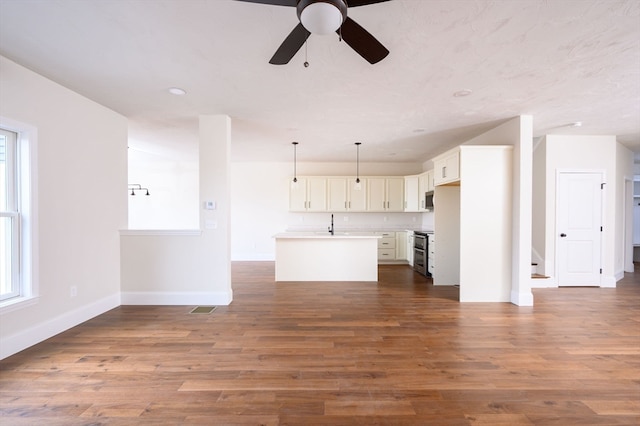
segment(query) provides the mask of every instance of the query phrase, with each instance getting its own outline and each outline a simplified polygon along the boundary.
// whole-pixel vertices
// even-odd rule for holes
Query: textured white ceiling
[[[17,62],[130,118],[130,147],[179,158],[195,158],[198,114],[227,114],[232,117],[232,159],[238,161],[291,161],[291,141],[299,141],[299,161],[354,161],[356,140],[362,142],[360,161],[422,161],[512,116],[532,114],[535,134],[612,134],[635,151],[640,151],[640,1],[592,0],[444,0],[397,0],[349,9],[349,15],[391,50],[387,58],[372,66],[334,35],[309,37],[306,69],[304,48],[285,66],[269,65],[268,60],[298,21],[294,8],[221,0],[0,0],[0,54]],[[174,85],[189,92],[180,98],[166,92]],[[454,91],[472,89],[470,97],[454,97]],[[577,120],[584,124],[579,129],[567,126]]]

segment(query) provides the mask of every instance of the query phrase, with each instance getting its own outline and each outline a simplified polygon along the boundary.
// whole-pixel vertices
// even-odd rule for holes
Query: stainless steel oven
[[[427,247],[427,238],[426,234],[418,232],[414,232],[414,270],[419,273],[426,276],[427,274],[427,257],[426,253]]]

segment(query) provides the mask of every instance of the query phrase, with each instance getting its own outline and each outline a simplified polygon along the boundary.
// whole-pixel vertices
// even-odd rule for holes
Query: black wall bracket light
[[[129,190],[131,191],[130,195],[133,196],[134,196],[136,195],[135,191],[146,191],[146,194],[144,195],[149,196],[150,194],[148,188],[144,188],[139,184],[128,184],[128,192]]]

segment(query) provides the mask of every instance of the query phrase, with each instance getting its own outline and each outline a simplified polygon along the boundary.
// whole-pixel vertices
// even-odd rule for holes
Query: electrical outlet
[[[348,222],[349,221],[349,217],[348,216],[344,216],[343,218],[344,222]]]
[[[77,286],[71,286],[70,289],[70,297],[76,297],[77,295]]]

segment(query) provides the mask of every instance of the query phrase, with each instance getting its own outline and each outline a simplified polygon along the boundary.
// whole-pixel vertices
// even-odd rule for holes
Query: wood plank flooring
[[[519,307],[506,303],[459,303],[457,287],[433,287],[431,280],[414,273],[408,266],[386,265],[379,267],[379,283],[275,283],[273,262],[235,262],[233,268],[234,302],[207,314],[189,314],[193,306],[146,307],[122,306],[0,362],[0,424],[10,425],[490,425],[639,425],[640,417],[640,272],[629,274],[614,289],[584,288],[534,289],[535,307]]]

